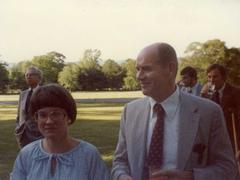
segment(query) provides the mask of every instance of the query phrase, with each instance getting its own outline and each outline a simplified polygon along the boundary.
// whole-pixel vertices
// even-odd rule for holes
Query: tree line
[[[73,63],[65,63],[66,58],[63,54],[54,51],[43,55],[33,57],[31,60],[22,61],[14,65],[10,68],[7,68],[7,63],[0,60],[0,91],[3,92],[22,89],[26,88],[24,74],[27,67],[32,65],[37,67],[43,71],[43,84],[48,83],[58,83],[62,85],[66,88],[72,91],[76,91],[80,90],[84,91],[107,90],[137,90],[140,88],[136,78],[135,59],[126,59],[123,63],[119,64],[111,58],[103,62],[101,58],[101,51],[96,49],[86,49],[82,58],[80,58],[79,62]],[[240,75],[239,71],[240,67],[240,49],[235,47],[229,48],[225,45],[225,42],[218,39],[212,39],[214,40],[209,40],[203,43],[199,42],[192,42],[186,49],[185,56],[179,58],[179,68],[181,69],[189,65],[197,69],[199,81],[204,84],[207,80],[206,73],[206,68],[211,64],[218,63],[226,67],[228,74],[228,81],[233,84],[240,85]]]
[[[62,85],[66,88],[72,91],[76,91],[81,90],[85,91],[104,90],[135,90],[139,89],[139,85],[136,79],[135,74],[136,74],[135,65],[136,61],[133,59],[129,59],[125,60],[122,64],[118,64],[115,60],[109,59],[102,63],[101,54],[101,50],[91,49],[86,49],[82,58],[81,58],[79,62],[73,63],[65,63],[66,57],[62,54],[58,52],[53,51],[43,55],[33,57],[33,59],[20,62],[14,65],[10,68],[7,68],[7,63],[0,61],[0,90],[2,93],[5,92],[28,88],[26,86],[24,73],[25,73],[27,67],[32,66],[36,66],[43,72],[43,77],[42,84],[53,83],[58,83]]]

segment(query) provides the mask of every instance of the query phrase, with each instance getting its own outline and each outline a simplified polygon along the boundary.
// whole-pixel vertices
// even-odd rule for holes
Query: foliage
[[[120,65],[115,62],[114,60],[108,59],[103,65],[102,67],[102,71],[104,74],[107,80],[107,88],[119,90],[123,85],[123,79],[125,75],[125,72]]]
[[[60,73],[63,69],[64,65],[64,61],[65,57],[63,54],[53,51],[54,52],[50,52],[45,55],[35,56],[32,60],[32,64],[38,67],[43,73],[43,82],[46,83],[57,83],[59,71]]]
[[[239,49],[233,48],[229,49],[225,46],[225,42],[221,41],[217,39],[212,39],[214,40],[210,40],[203,43],[198,42],[194,42],[189,45],[185,51],[186,55],[185,57],[181,58],[180,69],[182,69],[186,66],[190,65],[196,69],[198,73],[198,77],[200,82],[202,83],[206,82],[207,78],[206,74],[206,70],[208,66],[214,63],[217,63],[222,65],[227,68],[226,69],[228,73],[229,74],[228,79],[231,83],[238,85],[240,85],[239,69],[240,65],[240,54]]]
[[[6,67],[8,65],[4,62],[1,62],[0,60],[0,92],[5,92],[7,89],[9,81],[8,75],[9,73]]]
[[[10,71],[10,75],[9,76],[10,80],[9,87],[10,89],[15,90],[19,89],[21,90],[27,88],[27,86],[25,82],[25,77],[24,75],[27,68],[28,67],[32,65],[32,62],[30,61],[22,61],[18,63],[17,64],[12,66],[9,71]]]
[[[99,90],[103,90],[106,86],[106,79],[102,71],[97,69],[81,69],[81,72],[78,78],[78,79],[80,86],[80,90],[89,91]]]
[[[138,90],[140,88],[139,83],[136,78],[136,60],[131,59],[127,59],[122,65],[123,68],[126,72],[126,77],[124,79],[124,86],[123,88],[127,90]]]
[[[85,50],[84,54],[81,60],[80,61],[80,67],[83,69],[99,69],[97,70],[101,69],[100,65],[99,64],[101,60],[100,58],[101,54],[101,51],[96,49],[92,50],[93,49],[88,49],[86,50]]]
[[[60,53],[56,52],[52,51],[54,52],[50,52],[45,55],[36,56],[30,61],[22,61],[18,63],[11,68],[10,69],[10,83],[9,85],[10,89],[22,89],[27,88],[24,75],[27,68],[32,65],[38,67],[43,73],[43,82],[48,83],[56,83],[57,81],[59,72],[63,70],[65,56]]]
[[[101,67],[99,63],[100,59],[101,52],[98,50],[87,49],[84,53],[84,55],[79,64],[81,69],[80,73],[78,77],[79,84],[80,88],[80,90],[88,90],[86,91],[100,90],[104,89],[106,86],[106,79],[103,72],[101,71]]]
[[[78,78],[80,74],[80,68],[77,64],[73,63],[66,65],[63,69],[59,74],[58,78],[58,82],[66,88],[72,91],[75,91],[79,89],[79,83]]]
[[[139,89],[139,84],[137,80],[136,82],[136,78],[130,76],[126,76],[128,77],[124,78],[124,89],[129,90],[134,90]]]

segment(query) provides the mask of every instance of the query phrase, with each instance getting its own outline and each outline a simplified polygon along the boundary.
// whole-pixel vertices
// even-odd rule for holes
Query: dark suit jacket
[[[16,124],[15,133],[16,139],[20,147],[22,147],[26,145],[31,142],[41,138],[43,137],[39,131],[37,124],[27,111],[26,108],[26,103],[27,97],[30,91],[29,89],[26,90],[22,91],[20,94],[18,104],[18,112],[16,120]]]
[[[227,83],[226,83],[225,87],[223,91],[223,94],[220,105],[221,106],[224,113],[225,118],[227,127],[232,144],[234,149],[235,149],[233,131],[232,114],[234,115],[236,130],[238,142],[238,150],[240,147],[240,89],[231,85]],[[212,98],[213,97],[209,98],[212,99]]]
[[[193,170],[195,180],[230,180],[235,179],[236,171],[236,165],[231,145],[225,124],[221,107],[208,100],[180,92],[179,136],[177,159],[177,169],[182,170]],[[148,123],[150,111],[150,105],[148,97],[145,97],[131,102],[126,105],[123,111],[121,120],[119,137],[113,161],[112,174],[113,180],[118,180],[119,176],[123,174],[128,174],[137,180],[143,180],[143,175],[144,163],[146,155],[146,147]]]

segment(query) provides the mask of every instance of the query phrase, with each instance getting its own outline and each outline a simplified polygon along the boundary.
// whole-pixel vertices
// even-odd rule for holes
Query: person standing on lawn
[[[33,66],[27,68],[25,75],[26,84],[27,84],[29,88],[25,90],[20,92],[20,94],[18,104],[18,111],[17,115],[16,122],[15,134],[17,142],[20,148],[22,148],[26,145],[30,143],[43,137],[38,128],[36,123],[31,116],[30,113],[29,109],[30,101],[32,94],[36,89],[39,85],[42,79],[42,73],[37,67]]]
[[[175,83],[178,66],[176,53],[173,47],[166,43],[154,43],[144,48],[138,55],[136,64],[137,74],[137,79],[139,80],[144,97],[126,104],[122,113],[118,143],[115,151],[112,169],[112,176],[113,180],[163,180],[167,179],[182,180],[234,180],[236,177],[236,165],[233,152],[230,141],[224,121],[223,113],[220,107],[209,100],[181,92]]]
[[[72,138],[69,133],[68,127],[75,122],[77,113],[76,103],[70,93],[66,89],[59,85],[55,84],[49,84],[47,85],[38,87],[32,96],[30,103],[30,111],[31,115],[35,120],[41,133],[44,137],[43,139],[37,140],[25,146],[19,153],[15,161],[11,177],[12,180],[76,180],[78,179],[83,180],[109,180],[109,176],[108,171],[96,147],[89,143],[83,140]]]

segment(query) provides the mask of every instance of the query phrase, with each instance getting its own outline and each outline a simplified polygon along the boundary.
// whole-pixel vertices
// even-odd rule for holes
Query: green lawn
[[[141,91],[99,91],[95,92],[95,91],[93,92],[72,92],[74,99],[90,99],[107,98],[130,98],[141,97],[143,96]],[[0,102],[3,101],[17,101],[19,96],[17,95],[0,95]]]
[[[118,103],[82,103],[77,105],[78,107],[78,113],[77,120],[74,124],[70,126],[70,132],[73,137],[79,138],[87,141],[93,144],[98,148],[101,153],[104,160],[109,168],[111,167],[112,156],[116,145],[118,134],[120,115],[122,109],[124,104]],[[15,126],[15,119],[17,110],[15,105],[1,105],[0,108],[0,166],[0,179],[5,180],[9,179],[8,175],[12,168],[12,166],[18,152],[18,148],[13,133]]]

